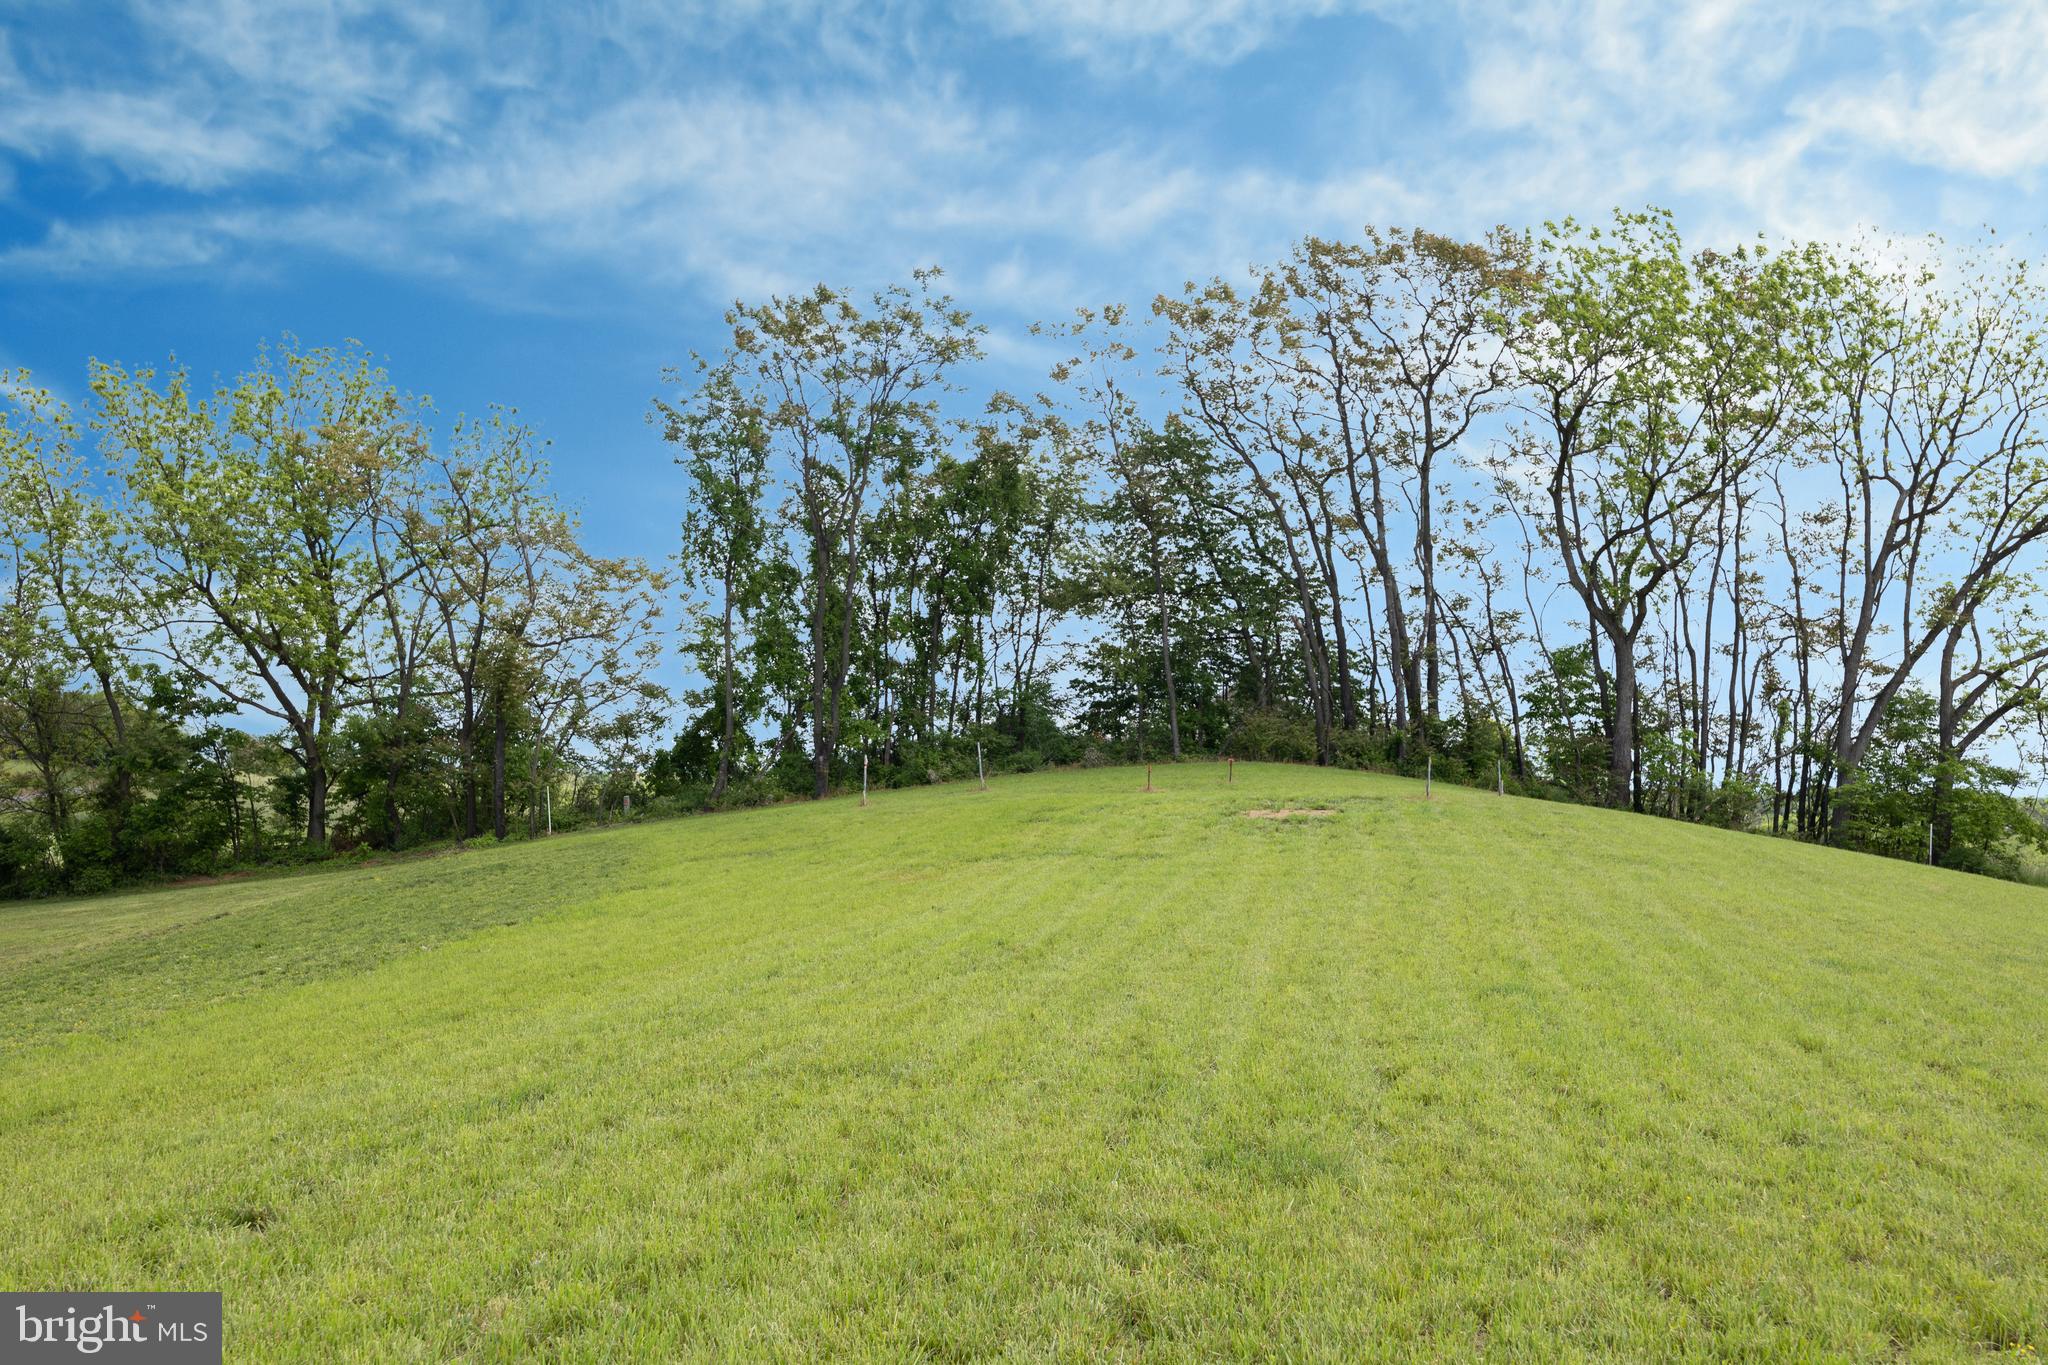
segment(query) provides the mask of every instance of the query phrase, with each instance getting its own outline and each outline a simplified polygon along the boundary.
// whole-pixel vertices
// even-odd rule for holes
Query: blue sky
[[[1695,240],[2036,230],[2048,157],[2048,6],[1793,2],[1339,4],[1336,0],[999,0],[964,6],[786,1],[548,4],[508,17],[485,5],[283,0],[171,0],[135,5],[0,0],[0,359],[76,396],[88,356],[230,374],[285,329],[313,343],[359,337],[444,414],[513,402],[552,438],[557,475],[603,550],[667,553],[681,497],[666,451],[643,419],[663,366],[716,343],[724,303],[825,280],[864,288],[936,262],[992,332],[985,386],[1034,387],[1047,363],[1024,327],[1084,303],[1132,300],[1274,256],[1303,232],[1347,234],[1366,222],[1464,232],[1653,202],[1673,208]]]

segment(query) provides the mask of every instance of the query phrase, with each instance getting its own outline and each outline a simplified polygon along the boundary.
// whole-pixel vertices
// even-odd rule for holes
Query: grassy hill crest
[[[665,823],[336,873],[0,909],[0,1276],[22,1288],[115,1283],[227,1289],[228,1329],[263,1357],[600,1358],[646,1354],[1174,1355],[1839,1356],[1950,1359],[2048,1344],[2048,893],[1896,862],[1608,812],[1346,772],[1244,764],[1165,767],[1047,774]]]

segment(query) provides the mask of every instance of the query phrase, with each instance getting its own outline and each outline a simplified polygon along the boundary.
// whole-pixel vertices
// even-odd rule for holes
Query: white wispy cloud
[[[275,168],[287,161],[291,148],[241,127],[217,123],[172,97],[114,91],[67,90],[41,95],[0,87],[0,146],[42,161],[63,154],[106,164],[133,178],[185,189],[206,190],[232,184],[257,171]]]
[[[1343,0],[1004,0],[962,16],[910,4],[779,0],[671,5],[631,0],[506,18],[473,1],[416,7],[391,0],[166,0],[127,12],[144,54],[132,68],[67,62],[61,49],[0,41],[0,151],[15,160],[158,188],[162,203],[83,201],[0,253],[0,272],[65,276],[282,270],[299,258],[340,257],[516,295],[506,278],[566,267],[721,298],[836,279],[859,282],[939,259],[998,306],[1023,310],[1165,286],[1273,256],[1298,234],[1416,221],[1461,231],[1655,201],[1675,204],[1705,234],[1811,236],[2009,211],[2048,156],[2048,10],[2016,4],[1955,16],[1930,3],[1784,5],[1761,0],[1551,0],[1442,7]],[[1231,64],[1361,7],[1400,26],[1437,81],[1428,120],[1395,136],[1347,138],[1341,121],[1374,103],[1372,87],[1302,89],[1294,126],[1241,130],[1223,142],[1105,105],[1088,117],[977,77],[989,34],[1084,68],[1098,91],[1115,71],[1164,60],[1226,82]],[[1901,168],[1938,178],[1939,195],[1902,195]]]
[[[1912,31],[1927,38],[1924,70],[1879,72],[1802,103],[1801,116],[1810,126],[1843,142],[1894,154],[1923,166],[1993,178],[2028,177],[2048,162],[2048,8],[2030,2],[1992,6],[1931,31],[1916,25]]]
[[[1964,19],[1933,3],[1783,5],[1759,0],[1683,0],[1647,7],[1610,0],[1551,0],[1506,13],[1472,3],[1463,8],[1473,35],[1464,94],[1474,133],[1499,138],[1464,158],[1465,182],[1501,212],[1548,216],[1606,204],[1679,203],[1695,229],[1709,236],[1841,237],[1906,213],[1925,223],[1927,205],[1901,197],[1900,161],[1911,160],[1945,173],[2016,174],[2047,153],[2033,106],[2048,100],[2041,11]],[[1930,68],[1921,56],[1932,37],[1939,54]],[[1861,56],[1851,69],[1840,68],[1844,53]],[[2009,61],[1990,56],[2009,46]]]
[[[995,0],[984,9],[984,17],[999,32],[1034,39],[1069,57],[1104,67],[1123,67],[1164,53],[1206,65],[1229,64],[1260,48],[1301,21],[1375,7],[1352,0],[1126,0],[1122,4],[1100,0]]]
[[[205,219],[151,218],[122,218],[83,224],[64,222],[56,223],[41,241],[0,250],[0,269],[16,273],[36,272],[65,277],[122,273],[158,273],[217,263],[226,255],[233,237]]]

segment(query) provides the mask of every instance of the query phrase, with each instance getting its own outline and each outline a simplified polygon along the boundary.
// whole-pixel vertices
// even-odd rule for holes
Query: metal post
[[[1153,791],[1152,774],[1152,764],[1148,762],[1147,767],[1147,779],[1145,791],[1149,792]]]
[[[1504,778],[1501,761],[1497,757],[1496,764],[1497,788],[1498,794],[1504,796]]]
[[[1234,784],[1234,757],[1227,759],[1227,784]]]
[[[1930,866],[1934,865],[1934,825],[1931,820],[1928,825],[1927,861]]]
[[[546,810],[547,834],[552,836],[552,816],[551,783],[544,791],[544,802]]]
[[[868,767],[869,761],[868,756],[863,754],[863,773],[861,799],[860,803],[863,808],[868,804]]]
[[[985,768],[983,764],[982,747],[981,742],[976,742],[978,780],[981,789],[986,790]]]

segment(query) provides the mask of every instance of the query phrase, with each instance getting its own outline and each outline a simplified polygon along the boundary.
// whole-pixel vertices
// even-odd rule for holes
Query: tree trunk
[[[493,706],[493,722],[491,792],[492,827],[495,838],[502,842],[509,836],[505,802],[506,780],[506,730],[503,702],[498,700]]]
[[[308,755],[305,770],[307,786],[307,844],[318,847],[327,844],[327,811],[328,775],[323,757],[317,745],[308,745]]]
[[[1617,640],[1613,642],[1612,680],[1614,691],[1614,701],[1607,798],[1610,806],[1626,810],[1632,805],[1634,768],[1637,680],[1633,641]]]
[[[1388,549],[1384,494],[1377,460],[1369,469],[1371,496],[1369,505],[1358,483],[1355,461],[1347,463],[1347,479],[1356,521],[1363,534],[1380,582],[1392,680],[1398,757],[1410,757],[1412,732],[1421,727],[1423,708],[1420,671],[1415,665],[1399,583]]]
[[[529,839],[537,838],[540,832],[539,824],[541,807],[540,778],[540,758],[539,745],[529,745],[529,802],[526,821]]]
[[[1159,627],[1161,656],[1167,704],[1170,741],[1172,757],[1177,761],[1181,756],[1181,745],[1177,698],[1171,647],[1171,624],[1168,599],[1157,545],[1155,540],[1152,554]]]
[[[396,797],[396,787],[400,777],[400,766],[394,762],[387,765],[383,807],[383,812],[386,828],[386,845],[388,850],[397,852],[402,842],[402,820]]]
[[[728,574],[724,596],[723,639],[723,671],[721,683],[722,735],[718,767],[711,798],[716,800],[722,797],[728,788],[735,731],[733,684],[734,670],[732,584]]]
[[[463,684],[463,703],[460,736],[460,780],[462,787],[462,837],[475,839],[480,832],[476,770],[477,709],[474,685],[465,677]]]
[[[117,853],[124,848],[127,822],[133,803],[133,778],[127,741],[127,730],[124,711],[111,674],[96,670],[95,674],[108,709],[114,736],[115,755],[110,816],[110,836]]]
[[[1317,763],[1321,766],[1330,766],[1332,759],[1330,701],[1329,681],[1319,656],[1320,629],[1304,617],[1296,619],[1301,643],[1306,678],[1310,693],[1317,745]]]
[[[813,574],[814,578],[811,629],[811,680],[813,799],[823,799],[829,790],[830,756],[826,707],[826,678],[828,667],[826,648],[826,599],[829,565],[826,549],[819,532],[814,530]]]
[[[1418,476],[1416,551],[1421,574],[1422,602],[1421,640],[1418,652],[1426,670],[1421,689],[1426,708],[1425,719],[1432,724],[1441,718],[1441,683],[1438,641],[1440,626],[1436,591],[1432,507],[1433,497],[1431,464],[1433,432],[1426,422],[1424,451]]]
[[[846,530],[847,556],[841,594],[841,619],[838,645],[831,678],[829,727],[826,732],[826,742],[820,757],[824,767],[815,774],[819,782],[828,784],[830,759],[835,752],[842,732],[842,705],[849,672],[855,596],[859,561],[857,509],[854,518],[849,520]],[[825,786],[820,786],[818,796],[824,795]]]

